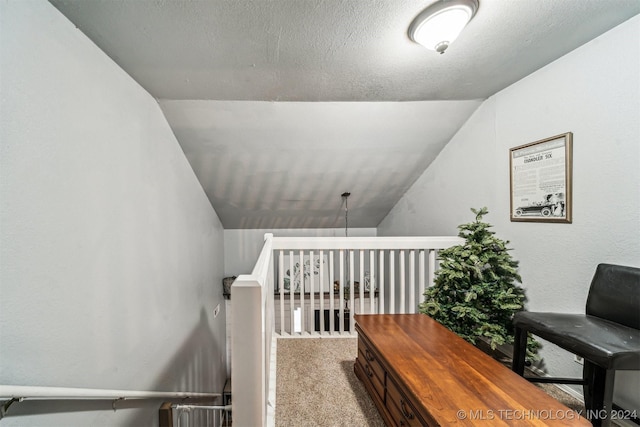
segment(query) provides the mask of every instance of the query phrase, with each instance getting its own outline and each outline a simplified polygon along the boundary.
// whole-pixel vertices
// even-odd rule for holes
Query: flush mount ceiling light
[[[474,17],[479,5],[477,0],[442,0],[433,4],[419,14],[414,20],[409,28],[409,37],[414,41],[431,50],[433,50],[442,54],[448,47],[458,36],[467,24]]]

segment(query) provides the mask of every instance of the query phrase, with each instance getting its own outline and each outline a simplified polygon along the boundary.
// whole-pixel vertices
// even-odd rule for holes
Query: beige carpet
[[[357,340],[353,338],[308,338],[294,339],[278,339],[277,346],[276,398],[275,427],[295,426],[384,426],[383,422],[362,384],[353,373],[353,366],[357,352]],[[552,385],[541,385],[546,392],[572,409],[584,409],[580,401]]]
[[[305,338],[301,339],[279,339],[277,343],[277,365],[275,426],[377,426],[384,427],[384,423],[362,384],[354,374],[353,367],[357,351],[357,340],[353,338]]]

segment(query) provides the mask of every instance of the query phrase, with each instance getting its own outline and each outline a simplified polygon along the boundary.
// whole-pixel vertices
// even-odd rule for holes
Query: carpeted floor
[[[364,387],[354,374],[353,367],[357,351],[357,340],[353,338],[306,338],[302,339],[279,339],[277,343],[276,399],[275,420],[276,427],[289,426],[352,426],[356,427],[371,426],[385,427],[382,420]]]
[[[310,338],[294,339],[286,338],[277,341],[275,427],[294,426],[385,426],[361,382],[357,378],[352,370],[357,352],[357,340],[353,338]],[[541,385],[546,392],[574,410],[585,409],[580,401],[552,385]]]

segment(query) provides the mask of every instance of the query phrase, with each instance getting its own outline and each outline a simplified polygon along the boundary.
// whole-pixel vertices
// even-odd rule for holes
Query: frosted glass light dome
[[[478,0],[453,0],[449,1],[443,0],[435,3],[427,8],[416,17],[409,29],[409,35],[411,39],[429,49],[443,54],[448,47],[459,35],[464,28],[473,17],[478,9]]]

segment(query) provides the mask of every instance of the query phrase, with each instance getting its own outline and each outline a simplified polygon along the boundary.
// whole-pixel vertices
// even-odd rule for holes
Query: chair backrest
[[[586,305],[586,314],[612,321],[633,328],[640,329],[640,268],[608,264],[599,264],[592,280]]]

